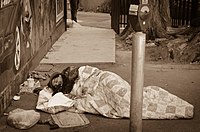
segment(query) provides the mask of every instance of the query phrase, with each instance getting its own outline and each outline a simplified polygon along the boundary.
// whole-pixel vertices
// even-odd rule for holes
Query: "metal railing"
[[[170,0],[170,12],[172,20],[172,26],[175,27],[182,26],[186,26],[190,25],[191,15],[192,0]]]
[[[130,3],[129,5],[129,0],[112,0],[111,16],[111,26],[113,30],[114,28],[114,30],[118,35],[120,32],[120,28],[125,28],[128,23],[128,13],[129,7]]]
[[[188,26],[191,24],[192,6],[192,2],[196,1],[194,0],[169,0],[170,2],[170,13],[172,20],[172,27]],[[134,1],[135,0],[112,0],[111,18],[111,26],[118,35],[120,32],[120,28],[124,28],[127,26],[129,17],[128,16],[130,3]]]

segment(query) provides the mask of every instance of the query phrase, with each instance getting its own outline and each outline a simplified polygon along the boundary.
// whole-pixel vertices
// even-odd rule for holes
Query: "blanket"
[[[83,66],[79,68],[79,77],[74,86],[70,94],[78,97],[73,100],[74,102],[73,109],[69,109],[67,110],[78,112],[86,112],[96,114],[100,114],[106,117],[113,118],[120,118],[125,117],[130,118],[130,96],[131,88],[128,82],[127,82],[122,78],[118,75],[112,72],[107,71],[103,71],[97,68],[89,66]],[[189,118],[193,118],[193,112],[194,106],[180,98],[157,86],[147,86],[149,87],[144,87],[143,92],[143,119],[170,119]]]
[[[51,88],[47,87],[44,88],[44,89],[39,92],[39,95],[36,107],[36,109],[41,110],[48,113],[55,114],[59,112],[64,111],[70,108],[74,105],[74,101],[69,98],[62,93],[60,92],[57,93],[53,96],[52,97],[53,92]]]

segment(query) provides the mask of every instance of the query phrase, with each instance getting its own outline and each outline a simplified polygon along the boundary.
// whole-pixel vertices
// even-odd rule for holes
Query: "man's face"
[[[52,80],[52,84],[54,87],[61,86],[62,86],[63,82],[62,76],[60,75]]]

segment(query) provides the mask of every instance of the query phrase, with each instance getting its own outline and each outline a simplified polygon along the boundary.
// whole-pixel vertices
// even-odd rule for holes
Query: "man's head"
[[[63,73],[69,80],[70,81],[75,81],[78,77],[78,71],[79,67],[74,66],[70,66],[68,67],[62,71],[62,75]]]
[[[58,72],[52,74],[48,83],[48,87],[49,87],[55,92],[53,93],[61,92],[62,91],[63,81],[62,74]]]

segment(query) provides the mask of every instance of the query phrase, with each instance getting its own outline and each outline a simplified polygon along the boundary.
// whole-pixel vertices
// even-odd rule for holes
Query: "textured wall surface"
[[[30,69],[37,65],[53,44],[60,36],[65,30],[65,25],[63,20],[64,2],[63,0],[15,0],[13,1],[9,0],[5,0],[0,2],[0,57],[0,110],[0,114],[2,114],[4,109],[8,106],[12,96],[16,94],[19,90],[19,85],[25,80]]]

